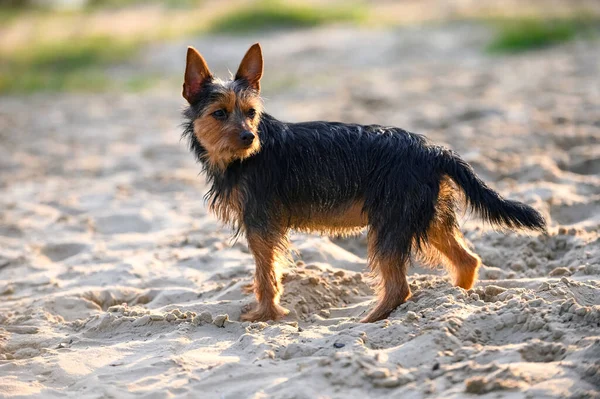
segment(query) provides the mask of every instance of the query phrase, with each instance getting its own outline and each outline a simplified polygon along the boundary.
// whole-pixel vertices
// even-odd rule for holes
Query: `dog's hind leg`
[[[377,303],[375,307],[366,317],[360,321],[364,323],[373,322],[387,318],[391,312],[410,297],[410,290],[407,279],[406,274],[409,258],[408,253],[398,255],[385,250],[378,239],[377,234],[374,229],[370,229],[368,236],[368,250],[369,266],[373,275],[378,281],[376,287],[377,299]]]
[[[453,184],[446,178],[441,181],[435,208],[435,215],[427,230],[425,245],[421,249],[422,260],[433,265],[441,263],[448,269],[453,276],[455,285],[465,289],[470,289],[476,281],[478,269],[481,263],[480,258],[469,250],[459,229],[455,211],[457,193]]]
[[[470,289],[474,284],[477,278],[477,271],[481,263],[480,258],[468,249],[463,236],[458,228],[454,219],[454,215],[449,219],[443,220],[435,220],[430,227],[427,235],[429,244],[442,255],[441,260],[453,275],[455,285],[465,289]]]

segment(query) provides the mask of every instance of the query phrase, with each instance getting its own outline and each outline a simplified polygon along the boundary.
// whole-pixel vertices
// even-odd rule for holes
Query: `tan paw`
[[[371,323],[388,318],[390,314],[392,311],[387,310],[389,311],[381,310],[376,308],[367,315],[367,316],[360,320],[361,323]]]
[[[279,305],[275,304],[272,304],[267,307],[255,305],[255,307],[247,312],[242,314],[240,318],[243,321],[260,321],[277,320],[289,314],[289,310]]]
[[[391,298],[385,298],[379,301],[374,309],[365,317],[359,322],[363,323],[370,323],[374,322],[388,318],[391,313],[400,305],[406,301],[406,299],[399,299],[402,298],[407,298],[410,296],[410,292],[407,296],[407,294],[396,295]]]

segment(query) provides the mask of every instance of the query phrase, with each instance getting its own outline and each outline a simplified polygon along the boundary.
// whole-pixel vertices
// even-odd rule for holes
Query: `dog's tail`
[[[542,215],[530,206],[517,201],[504,199],[496,192],[487,186],[475,173],[471,166],[454,152],[442,147],[434,147],[435,157],[441,172],[448,175],[464,192],[467,203],[473,211],[495,227],[505,227],[511,229],[528,229],[540,231],[546,231],[546,223]]]

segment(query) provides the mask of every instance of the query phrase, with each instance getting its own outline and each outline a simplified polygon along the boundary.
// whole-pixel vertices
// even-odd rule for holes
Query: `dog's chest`
[[[240,225],[243,213],[243,204],[241,194],[238,188],[234,187],[226,192],[211,195],[209,199],[209,210],[217,216],[224,223],[235,225]]]

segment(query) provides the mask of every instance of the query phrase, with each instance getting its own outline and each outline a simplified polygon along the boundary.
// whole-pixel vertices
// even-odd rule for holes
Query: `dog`
[[[219,219],[235,228],[237,234],[244,234],[256,264],[253,286],[257,304],[240,317],[245,321],[277,320],[290,312],[279,304],[282,288],[278,266],[288,258],[288,234],[290,230],[338,235],[354,234],[367,227],[368,265],[376,280],[377,304],[361,322],[374,322],[385,318],[411,295],[406,273],[412,255],[418,255],[429,264],[444,264],[453,276],[454,284],[464,289],[470,289],[476,280],[481,259],[468,248],[458,227],[456,209],[462,202],[495,228],[546,230],[545,220],[535,209],[520,202],[505,199],[485,184],[474,172],[471,166],[452,150],[430,143],[424,136],[393,127],[319,121],[296,123],[282,122],[264,111],[260,95],[260,83],[263,73],[262,47],[256,42],[245,54],[234,77],[226,81],[214,77],[200,53],[192,47],[188,48],[182,96],[190,103],[184,112],[184,136],[189,140],[190,148],[202,166],[210,186],[206,198],[209,208]]]

